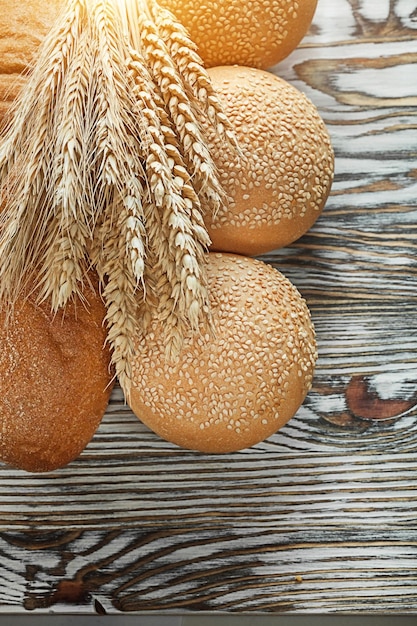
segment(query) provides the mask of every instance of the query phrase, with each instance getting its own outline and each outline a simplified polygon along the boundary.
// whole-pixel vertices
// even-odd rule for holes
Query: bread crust
[[[240,146],[240,155],[226,146],[210,132],[209,149],[218,170],[219,179],[227,199],[214,214],[208,206],[203,214],[212,243],[211,250],[230,252],[255,256],[289,245],[306,233],[320,216],[330,192],[334,169],[334,155],[329,133],[315,105],[301,92],[291,84],[279,77],[263,70],[245,67],[225,66],[210,69],[209,74],[222,102]]]
[[[294,286],[278,271],[261,261],[230,254],[210,253],[208,260],[208,282],[214,333],[188,337],[177,361],[170,363],[164,356],[163,324],[155,319],[144,338],[137,342],[137,351],[132,363],[133,382],[130,399],[130,407],[146,425],[163,438],[182,447],[212,453],[231,452],[250,447],[272,435],[293,416],[303,401],[311,385],[316,357],[314,327],[306,304]]]
[[[240,0],[216,0],[208,2],[189,0],[159,0],[159,4],[172,12],[186,27],[200,54],[207,67],[222,65],[236,65],[266,68],[273,66],[291,53],[301,41],[311,24],[316,8],[317,0],[251,0],[247,2]]]
[[[95,286],[89,286],[84,289],[84,300],[76,299],[53,315],[47,302],[37,304],[35,294],[18,300],[10,317],[4,311],[0,312],[0,459],[12,466],[32,472],[42,472],[54,470],[67,464],[79,455],[93,436],[106,410],[111,390],[110,352],[105,345],[106,333],[104,322],[105,308]]]

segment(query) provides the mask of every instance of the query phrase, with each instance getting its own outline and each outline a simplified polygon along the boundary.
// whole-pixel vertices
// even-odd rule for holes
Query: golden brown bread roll
[[[7,322],[5,312],[0,312],[0,459],[15,467],[33,472],[49,471],[63,466],[78,456],[93,436],[107,407],[111,389],[110,356],[105,344],[106,332],[104,324],[105,309],[95,287],[86,287],[84,291],[85,302],[75,301],[68,305],[66,309],[53,315],[48,304],[36,304],[34,295],[18,300],[11,318]]]
[[[257,255],[288,245],[303,235],[319,217],[329,194],[333,178],[334,156],[328,132],[314,104],[302,93],[288,82],[269,72],[246,67],[226,66],[209,69],[209,73],[231,123],[241,148],[241,155],[226,147],[211,133],[210,151],[219,173],[220,181],[228,199],[215,214],[208,210],[205,216],[205,222],[212,241],[211,249],[250,255]]]
[[[193,41],[197,44],[199,53],[207,67],[236,64],[264,68],[270,67],[286,57],[294,50],[306,33],[312,21],[318,0],[251,0],[247,2],[240,0],[213,0],[209,2],[205,0],[158,0],[160,5],[170,10],[183,24],[188,30]]]
[[[294,286],[279,272],[271,266],[251,258],[219,253],[210,253],[208,260],[208,284],[215,336],[194,336],[187,339],[177,362],[168,362],[164,357],[163,325],[154,320],[145,337],[137,343],[136,355],[132,363],[133,384],[129,403],[133,411],[146,425],[167,440],[186,448],[207,452],[223,453],[249,447],[272,435],[293,416],[303,401],[311,385],[316,356],[316,348],[313,324],[306,304]]]

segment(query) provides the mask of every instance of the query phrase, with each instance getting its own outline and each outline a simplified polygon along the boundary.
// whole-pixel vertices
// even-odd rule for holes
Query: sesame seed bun
[[[48,303],[36,304],[35,295],[17,301],[12,316],[7,322],[4,310],[0,315],[0,459],[10,465],[31,472],[45,472],[64,466],[78,456],[93,436],[101,420],[107,406],[111,389],[110,360],[109,350],[103,347],[106,336],[104,325],[105,308],[95,289],[89,287],[84,290],[85,301],[76,300],[53,315]]]
[[[286,57],[297,47],[309,28],[315,12],[317,0],[253,0],[246,2],[239,0],[215,0],[208,2],[201,0],[158,0],[159,4],[170,10],[187,29],[207,67],[221,65],[236,64],[262,68],[270,67]]]
[[[241,148],[240,156],[210,132],[210,151],[219,172],[219,177],[228,199],[215,215],[208,208],[204,218],[212,242],[211,249],[255,256],[290,244],[303,235],[314,223],[322,212],[330,191],[334,169],[334,154],[326,127],[313,103],[297,89],[284,80],[268,72],[251,68],[229,67],[211,68],[209,73],[230,120]]]
[[[167,362],[164,355],[163,330],[161,323],[154,320],[145,337],[137,343],[132,366],[133,385],[129,402],[133,411],[146,425],[163,438],[185,448],[212,453],[223,453],[250,447],[273,434],[293,416],[302,403],[311,385],[316,356],[314,329],[307,306],[297,290],[283,275],[271,266],[252,258],[220,253],[209,253],[207,270],[214,334],[188,337],[176,363]]]

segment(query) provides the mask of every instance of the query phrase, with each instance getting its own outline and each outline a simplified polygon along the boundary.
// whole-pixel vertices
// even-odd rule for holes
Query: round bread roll
[[[281,78],[265,71],[251,68],[227,66],[212,68],[209,72],[214,85],[220,96],[241,148],[241,155],[224,145],[205,124],[210,137],[210,150],[219,173],[219,177],[227,198],[216,214],[206,209],[205,222],[212,241],[211,249],[254,256],[288,245],[303,235],[314,223],[321,213],[330,191],[334,169],[334,156],[328,132],[315,106],[304,94]]]
[[[297,47],[309,28],[316,10],[317,0],[253,0],[246,2],[239,0],[216,0],[209,2],[202,0],[157,0],[160,5],[169,9],[187,29],[207,67],[236,64],[262,68],[270,67],[286,57]]]
[[[106,410],[111,389],[110,357],[109,350],[104,347],[106,336],[104,324],[105,308],[96,290],[92,286],[84,288],[84,301],[76,300],[53,315],[47,303],[37,304],[34,295],[18,300],[10,317],[3,311],[0,315],[0,459],[10,465],[31,472],[45,472],[64,466],[79,455],[93,436]]]
[[[276,269],[258,260],[231,254],[209,253],[207,270],[214,334],[188,336],[177,362],[168,362],[164,357],[163,325],[154,319],[145,337],[137,342],[132,368],[133,383],[129,403],[135,414],[151,429],[163,438],[182,447],[210,453],[224,453],[250,447],[273,434],[293,416],[303,401],[311,385],[316,356],[315,334],[308,308],[296,288]]]

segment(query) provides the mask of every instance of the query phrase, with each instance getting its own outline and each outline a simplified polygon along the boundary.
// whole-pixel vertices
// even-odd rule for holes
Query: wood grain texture
[[[417,613],[417,84],[417,4],[410,0],[319,0],[315,21],[301,47],[273,70],[311,97],[329,128],[336,155],[336,173],[332,194],[320,219],[306,236],[287,248],[262,257],[289,277],[307,299],[316,326],[319,357],[313,388],[295,418],[275,436],[251,449],[228,455],[200,455],[161,441],[131,414],[116,387],[101,428],[80,458],[62,470],[38,477],[0,466],[0,612],[44,611],[98,613],[134,612],[389,613]]]

